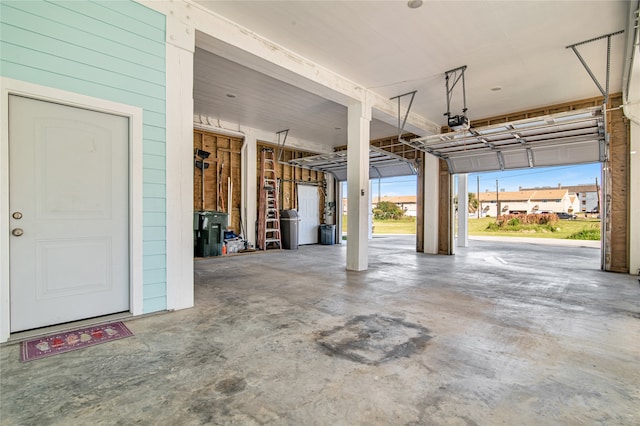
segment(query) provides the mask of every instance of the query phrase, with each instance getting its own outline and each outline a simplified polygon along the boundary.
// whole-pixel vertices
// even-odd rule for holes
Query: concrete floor
[[[372,240],[368,272],[345,272],[345,246],[308,246],[292,251],[196,260],[196,308],[125,321],[136,336],[23,364],[19,362],[19,344],[1,346],[1,425],[91,424],[236,425],[270,424],[283,425],[572,425],[585,424],[640,425],[640,287],[637,277],[599,271],[599,249],[471,240],[469,248],[459,250],[456,256],[431,256],[414,253],[412,237],[385,237]]]

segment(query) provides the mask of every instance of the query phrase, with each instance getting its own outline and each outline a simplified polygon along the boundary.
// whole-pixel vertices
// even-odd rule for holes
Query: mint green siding
[[[165,19],[163,15],[133,1],[0,1],[0,74],[6,77],[143,108],[143,201],[143,241],[144,313],[166,309],[166,211],[165,50]]]

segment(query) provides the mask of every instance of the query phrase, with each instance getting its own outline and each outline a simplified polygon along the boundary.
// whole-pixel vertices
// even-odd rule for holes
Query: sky
[[[583,184],[595,184],[596,178],[601,184],[601,163],[592,163],[591,164],[529,169],[514,170],[499,172],[473,173],[468,175],[468,188],[470,192],[476,192],[479,176],[480,192],[495,191],[497,178],[499,190],[518,191],[520,187],[556,187],[560,184],[567,186]],[[403,176],[394,178],[380,179],[380,192],[382,196],[416,195],[416,176]],[[378,179],[372,179],[372,195],[375,199],[378,195]]]

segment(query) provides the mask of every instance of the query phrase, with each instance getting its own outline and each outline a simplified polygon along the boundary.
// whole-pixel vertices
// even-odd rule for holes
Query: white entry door
[[[310,244],[318,244],[319,212],[319,203],[318,188],[315,186],[305,185],[297,184],[298,194],[298,198],[299,232],[299,245]]]
[[[24,97],[11,95],[9,99],[10,201],[10,272],[11,332],[20,331],[129,310],[129,229],[128,182],[129,118]]]

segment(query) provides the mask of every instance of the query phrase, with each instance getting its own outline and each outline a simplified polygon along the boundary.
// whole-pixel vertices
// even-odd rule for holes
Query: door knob
[[[12,230],[12,235],[16,236],[17,237],[22,236],[24,232],[23,229],[19,228],[16,228]]]

